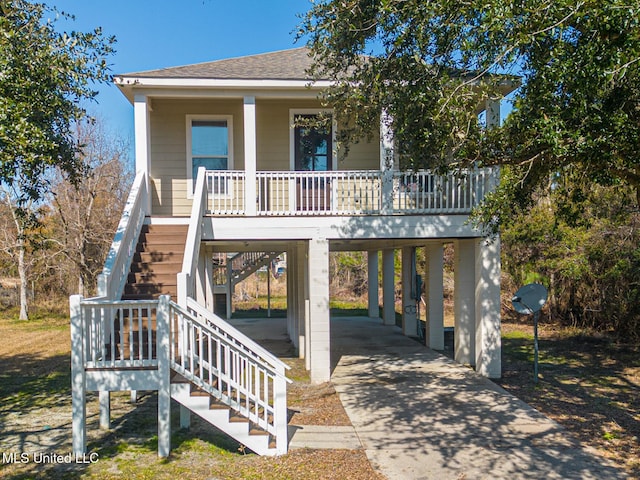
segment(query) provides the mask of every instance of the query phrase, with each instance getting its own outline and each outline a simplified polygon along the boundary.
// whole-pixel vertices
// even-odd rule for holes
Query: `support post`
[[[170,382],[170,331],[169,324],[170,318],[169,305],[170,297],[166,295],[161,295],[158,301],[156,326],[157,330],[157,350],[159,383],[158,390],[158,455],[161,457],[167,457],[171,449],[171,432],[170,405],[171,401]]]
[[[475,243],[476,239],[460,239],[455,242],[454,267],[454,358],[458,363],[471,365],[475,364]]]
[[[72,394],[72,450],[75,455],[82,455],[86,453],[86,374],[84,366],[85,351],[84,353],[85,342],[84,325],[81,306],[82,296],[78,295],[74,295],[70,297],[70,323],[71,347],[71,372]]]
[[[479,374],[491,378],[501,378],[501,337],[500,314],[500,280],[501,274],[500,251],[500,242],[498,237],[494,239],[481,239],[476,242],[475,249],[475,324],[476,328],[475,341],[476,370]]]
[[[425,286],[426,290],[427,305],[426,310],[426,322],[425,341],[427,346],[435,350],[444,350],[444,310],[443,271],[444,267],[443,248],[443,244],[427,244],[426,249],[427,261],[426,282]]]
[[[99,393],[99,420],[100,428],[106,430],[110,430],[110,391],[100,390]]]
[[[394,257],[394,249],[385,249],[382,254],[383,260],[383,325],[396,325],[395,314],[395,306]]]
[[[182,405],[180,405],[180,428],[185,429],[189,429],[191,424],[191,413],[189,409]]]
[[[378,251],[367,251],[368,267],[368,316],[371,318],[380,318],[379,301],[379,279],[378,274],[379,268]]]
[[[309,239],[308,263],[310,316],[309,330],[310,348],[308,352],[311,362],[310,366],[311,382],[320,383],[330,380],[330,325],[329,302],[329,241],[324,238]]]
[[[416,252],[414,247],[402,247],[402,326],[403,334],[407,336],[416,336],[418,326],[416,302],[417,296],[415,281],[416,271],[415,256]]]

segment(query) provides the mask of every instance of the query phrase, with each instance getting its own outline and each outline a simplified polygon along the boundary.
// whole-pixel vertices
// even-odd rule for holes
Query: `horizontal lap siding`
[[[241,99],[219,100],[211,100],[197,99],[189,100],[167,99],[163,100],[153,99],[150,117],[151,131],[151,159],[152,211],[153,215],[168,216],[190,216],[192,201],[187,197],[186,130],[186,115],[233,115],[233,169],[244,169],[243,120],[243,103]]]

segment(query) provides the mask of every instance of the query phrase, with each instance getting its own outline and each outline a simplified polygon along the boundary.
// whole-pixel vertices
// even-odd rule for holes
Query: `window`
[[[208,170],[229,170],[232,166],[231,117],[189,117],[187,122],[188,130],[188,158],[187,173],[192,190],[193,190],[199,167],[204,167]],[[223,182],[216,185],[216,193],[226,193],[226,186]]]

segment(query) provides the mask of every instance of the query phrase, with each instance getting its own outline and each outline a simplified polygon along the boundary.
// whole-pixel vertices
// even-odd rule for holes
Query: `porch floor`
[[[373,466],[390,478],[456,479],[461,478],[505,478],[512,480],[536,478],[575,479],[624,478],[622,473],[576,443],[562,427],[499,387],[488,379],[403,335],[398,327],[381,325],[381,320],[364,317],[331,317],[331,334],[332,380],[361,444]],[[235,326],[279,355],[291,354],[293,350],[286,334],[286,319],[266,319],[232,320]]]

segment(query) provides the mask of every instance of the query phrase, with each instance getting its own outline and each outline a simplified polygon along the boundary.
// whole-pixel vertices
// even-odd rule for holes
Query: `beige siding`
[[[163,100],[153,99],[150,117],[151,133],[151,175],[153,200],[152,211],[154,215],[185,216],[190,215],[191,200],[187,198],[187,167],[186,134],[187,130],[186,119],[187,115],[231,115],[233,119],[233,169],[244,169],[243,122],[243,104],[241,99],[221,100],[207,100],[199,99],[189,100],[167,99]]]
[[[291,163],[290,140],[290,110],[295,109],[321,109],[320,101],[300,100],[262,100],[258,99],[256,104],[257,120],[257,140],[258,170],[289,170]],[[365,139],[356,144],[352,145],[347,158],[338,155],[337,169],[342,170],[378,170],[380,165],[379,142],[379,131],[376,130],[370,142]]]

